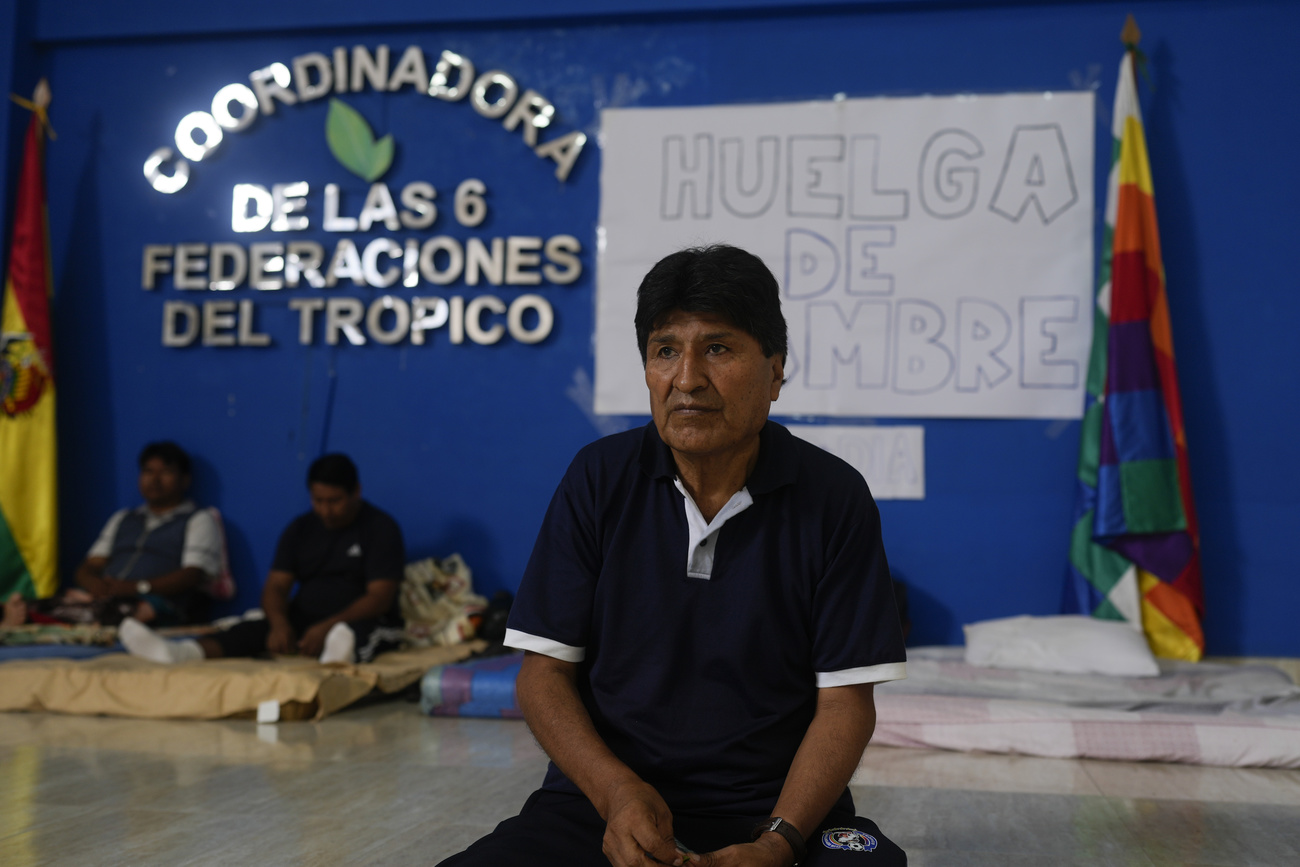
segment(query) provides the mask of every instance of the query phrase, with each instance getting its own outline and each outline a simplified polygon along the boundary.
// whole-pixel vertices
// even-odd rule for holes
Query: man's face
[[[778,397],[783,376],[781,356],[765,357],[757,339],[719,315],[671,311],[648,336],[645,373],[654,421],[662,439],[677,453],[698,457],[713,456],[724,457],[752,446],[765,422],[772,401]]]
[[[178,505],[182,502],[190,484],[190,477],[158,457],[151,457],[141,465],[138,480],[138,486],[142,497],[148,506],[157,510],[167,509]]]
[[[360,485],[351,494],[344,488],[319,482],[310,484],[309,490],[312,509],[321,520],[327,529],[333,530],[342,529],[354,521],[360,508],[361,498]]]

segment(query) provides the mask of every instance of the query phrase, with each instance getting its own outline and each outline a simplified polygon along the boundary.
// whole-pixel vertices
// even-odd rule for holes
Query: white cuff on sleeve
[[[820,672],[816,673],[817,687],[822,688],[899,680],[906,679],[905,662],[896,662],[829,672]]]
[[[585,657],[585,647],[577,647],[568,645],[549,639],[512,629],[507,629],[504,638],[504,645],[517,649],[536,652],[562,661],[574,663],[581,662]]]

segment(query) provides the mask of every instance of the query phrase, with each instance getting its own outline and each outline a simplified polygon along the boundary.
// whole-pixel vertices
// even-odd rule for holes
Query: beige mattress
[[[445,647],[424,648],[383,654],[367,665],[325,664],[299,657],[285,657],[274,660],[222,659],[163,666],[124,654],[109,654],[86,660],[52,658],[12,661],[0,664],[0,711],[47,711],[72,714],[179,719],[213,719],[255,715],[263,702],[278,702],[280,720],[321,719],[344,708],[375,690],[392,694],[419,680],[429,667],[466,658],[486,645],[476,641]]]

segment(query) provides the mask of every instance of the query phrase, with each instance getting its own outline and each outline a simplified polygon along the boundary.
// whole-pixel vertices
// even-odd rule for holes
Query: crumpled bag
[[[488,604],[486,599],[473,592],[472,573],[459,554],[454,553],[443,559],[429,558],[407,564],[400,592],[401,611],[406,625],[407,644],[414,647],[449,646],[472,638]]]

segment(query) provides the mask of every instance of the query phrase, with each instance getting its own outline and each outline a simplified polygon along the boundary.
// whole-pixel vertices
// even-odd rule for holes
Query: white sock
[[[331,663],[336,662],[351,663],[355,662],[355,649],[356,637],[354,631],[345,623],[340,622],[335,624],[326,635],[322,652],[318,660],[322,663]]]
[[[121,642],[132,655],[159,663],[168,664],[203,659],[205,655],[199,643],[191,638],[172,641],[165,639],[134,618],[127,617],[119,626],[118,635]]]

